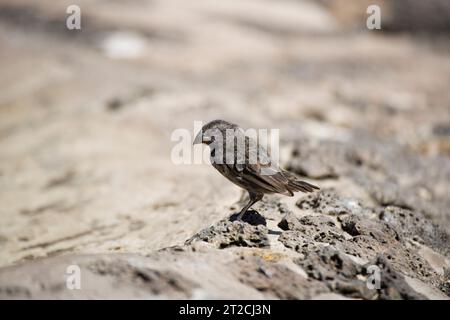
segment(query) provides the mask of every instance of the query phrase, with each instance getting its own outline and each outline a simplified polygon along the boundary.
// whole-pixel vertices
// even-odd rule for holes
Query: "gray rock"
[[[362,235],[371,237],[383,244],[390,242],[397,241],[401,240],[396,230],[388,224],[382,221],[370,219],[355,214],[351,214],[339,219],[343,228],[342,229],[348,233],[352,236],[360,236]]]
[[[300,209],[308,210],[308,209],[312,210],[317,213],[319,213],[336,216],[349,213],[356,213],[363,214],[364,209],[361,205],[358,200],[340,196],[332,189],[323,189],[318,192],[310,194],[299,200],[296,204]]]
[[[268,263],[254,257],[248,257],[237,262],[242,272],[238,274],[238,279],[243,283],[255,288],[264,294],[266,298],[287,299],[309,299],[317,294],[329,292],[329,289],[322,283],[318,281],[313,281],[306,279],[298,273],[293,271],[285,266],[280,264]]]
[[[221,249],[226,248],[231,246],[267,248],[270,246],[267,235],[269,230],[263,225],[254,226],[242,221],[236,221],[232,222],[227,220],[223,220],[218,223],[201,231],[186,241],[187,246],[188,245],[196,241],[203,241],[211,243],[217,248]]]
[[[380,267],[381,283],[379,291],[379,299],[388,300],[407,299],[422,300],[427,298],[411,288],[405,280],[404,276],[394,269],[390,263],[382,254],[376,260],[374,264]]]
[[[113,255],[86,255],[51,258],[36,261],[0,270],[0,299],[7,299],[112,299],[144,299],[167,298],[190,298],[194,289],[198,286],[195,282],[178,272],[162,268],[161,265],[156,265],[151,259],[137,255],[115,254]],[[73,273],[68,273],[68,266],[77,266],[80,271],[80,289],[67,286],[68,276]]]
[[[392,206],[387,207],[382,209],[379,215],[380,219],[392,225],[403,237],[410,238],[426,245],[434,249],[443,254],[448,256],[450,252],[450,236],[440,227],[424,217],[420,212],[404,209]]]
[[[282,220],[279,224],[280,228],[287,231],[295,231],[302,235],[315,242],[319,242],[333,244],[337,242],[345,240],[345,233],[337,226],[335,221],[328,217],[319,215],[321,216],[306,216],[299,218],[290,216]],[[280,237],[280,241],[289,240],[289,236]]]
[[[368,289],[366,282],[356,277],[362,274],[362,267],[344,254],[332,246],[323,246],[315,250],[307,253],[305,257],[296,261],[307,273],[311,277],[327,284],[328,288],[333,292],[342,294],[349,297],[356,298],[371,299],[375,297],[376,292]]]

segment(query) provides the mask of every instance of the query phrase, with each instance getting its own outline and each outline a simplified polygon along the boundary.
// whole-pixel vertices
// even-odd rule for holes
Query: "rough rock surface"
[[[355,299],[448,299],[448,274],[450,263],[444,252],[442,256],[437,251],[445,252],[449,244],[441,236],[447,234],[437,226],[431,224],[428,229],[436,231],[420,244],[418,239],[424,239],[415,220],[400,220],[402,224],[386,222],[387,213],[405,217],[405,208],[386,207],[382,214],[369,216],[362,213],[361,208],[355,206],[355,213],[350,209],[336,218],[334,214],[311,214],[301,215],[291,214],[281,219],[278,225],[269,220],[268,224],[257,212],[251,211],[243,221],[231,221],[224,219],[192,236],[184,245],[167,248],[144,256],[131,254],[77,255],[49,258],[0,269],[0,298],[148,298],[157,299],[161,298],[280,299],[320,299],[331,293],[330,298],[345,297]],[[68,274],[67,267],[77,265],[80,269],[81,290],[69,290],[66,285]],[[329,197],[318,195],[316,199],[328,202]],[[373,280],[374,268],[379,272],[379,278]],[[275,204],[280,200],[273,198],[269,201]],[[436,267],[437,262],[442,269],[442,274]],[[306,202],[298,202],[301,207]]]
[[[82,32],[65,29],[67,1],[0,0],[0,298],[78,298],[383,299],[448,299],[450,295],[450,91],[450,48],[448,38],[448,0],[391,0],[400,5],[383,7],[382,30],[366,30],[366,1],[250,1],[183,0],[77,1],[82,11]],[[280,129],[280,163],[322,189],[310,195],[268,196],[254,206],[242,223],[233,219],[246,200],[238,201],[240,191],[207,165],[174,164],[172,133],[178,129],[194,130],[194,121],[222,118],[249,128]],[[80,267],[81,290],[69,290],[66,284],[68,266]],[[415,30],[426,31],[426,38],[417,34]]]
[[[232,222],[228,220],[224,220],[208,228],[203,230],[185,242],[188,244],[199,240],[213,243],[216,247],[221,249],[232,246],[253,247],[269,247],[268,230],[264,225],[259,225],[253,226],[248,222],[236,221]]]

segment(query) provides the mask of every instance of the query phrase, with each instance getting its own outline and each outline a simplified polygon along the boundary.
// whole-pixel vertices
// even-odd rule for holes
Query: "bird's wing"
[[[254,189],[258,192],[269,193],[278,193],[290,196],[296,191],[310,192],[318,188],[305,182],[299,180],[292,174],[279,168],[272,160],[270,156],[262,146],[257,144],[255,140],[245,135],[241,128],[235,131],[233,135],[225,135],[224,143],[217,146],[211,154],[214,160],[220,160],[220,162],[212,162],[216,169],[233,182],[249,190]],[[244,141],[245,145],[241,145]]]
[[[246,161],[243,169],[244,177],[250,181],[270,192],[279,193],[287,195],[292,195],[293,193],[287,187],[289,180],[284,175],[277,165],[275,165],[267,152],[261,145],[253,146],[250,145],[246,154]],[[254,142],[250,138],[248,143]]]
[[[270,192],[279,193],[287,195],[293,195],[293,193],[287,188],[288,180],[282,173],[275,168],[270,167],[270,165],[263,165],[256,163],[258,164],[246,164],[246,165],[243,171],[243,178],[249,181]]]
[[[234,153],[234,163],[228,165],[230,170],[234,171],[239,176],[241,180],[247,181],[248,184],[256,186],[266,192],[279,193],[287,195],[292,195],[293,193],[287,188],[288,180],[279,169],[277,166],[272,165],[272,162],[266,150],[261,146],[257,144],[255,140],[245,135],[245,148],[238,148],[238,144],[235,144]],[[244,134],[239,132],[236,134]]]

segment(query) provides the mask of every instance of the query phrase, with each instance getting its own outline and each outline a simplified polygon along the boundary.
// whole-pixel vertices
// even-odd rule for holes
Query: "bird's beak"
[[[203,142],[203,133],[204,132],[200,131],[199,132],[195,138],[193,142],[193,145],[198,144],[204,143]]]

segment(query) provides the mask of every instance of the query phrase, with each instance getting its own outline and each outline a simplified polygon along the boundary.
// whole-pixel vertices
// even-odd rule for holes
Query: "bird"
[[[249,197],[249,201],[241,210],[238,214],[236,220],[241,220],[245,214],[254,204],[263,199],[265,194],[280,194],[292,197],[294,193],[300,191],[306,193],[312,192],[321,188],[304,181],[299,180],[295,174],[283,169],[273,162],[264,147],[257,143],[256,139],[245,134],[244,130],[237,125],[223,120],[214,120],[204,124],[194,139],[193,145],[200,144],[204,144],[210,147],[210,158],[212,166],[230,181],[248,192]]]

